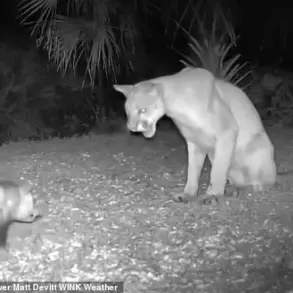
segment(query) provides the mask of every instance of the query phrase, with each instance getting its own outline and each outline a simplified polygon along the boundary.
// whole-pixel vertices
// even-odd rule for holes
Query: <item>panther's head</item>
[[[164,90],[162,85],[148,81],[147,82],[143,82],[133,85],[114,85],[115,90],[122,93],[126,98],[125,108],[128,120],[127,125],[128,129],[133,132],[141,132],[147,138],[153,137],[156,131],[156,124],[160,118],[164,116],[165,112],[164,104],[162,98],[164,94]]]

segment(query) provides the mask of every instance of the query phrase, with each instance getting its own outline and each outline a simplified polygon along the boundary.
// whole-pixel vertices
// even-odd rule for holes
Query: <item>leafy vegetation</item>
[[[103,80],[103,76],[116,78],[116,74],[129,67],[126,59],[121,60],[121,56],[126,55],[127,52],[134,52],[136,42],[140,36],[139,26],[135,14],[140,9],[147,11],[146,5],[147,1],[142,1],[133,0],[126,3],[121,1],[59,1],[53,1],[45,0],[41,1],[29,0],[22,0],[19,6],[19,10],[21,14],[22,24],[31,26],[32,34],[36,37],[38,46],[44,48],[48,54],[49,59],[56,63],[58,69],[64,73],[68,70],[72,70],[75,73],[82,68],[84,74],[89,77],[92,86],[97,83],[101,85]],[[36,21],[31,21],[36,18]]]
[[[117,119],[117,109],[114,104],[119,104],[111,98],[114,94],[108,89],[112,87],[112,82],[117,80],[118,75],[125,77],[130,74],[134,69],[135,58],[139,58],[140,50],[144,50],[142,34],[147,26],[143,25],[152,6],[148,1],[131,0],[126,3],[118,0],[110,1],[54,1],[44,0],[40,1],[30,0],[21,0],[18,7],[22,24],[29,28],[36,41],[37,47],[46,52],[50,63],[54,63],[63,76],[73,73],[76,78],[81,77],[83,81],[82,88],[90,88],[91,92],[83,103],[89,107],[96,124],[99,128],[108,128],[109,123],[113,129],[113,121]],[[75,112],[64,119],[72,126],[81,124]],[[118,121],[117,125],[121,126],[122,122]]]
[[[191,66],[204,68],[210,71],[219,78],[233,83],[239,85],[250,75],[251,71],[247,69],[247,63],[241,63],[240,59],[241,55],[233,52],[236,46],[237,38],[233,25],[227,18],[220,5],[214,7],[210,24],[205,14],[201,17],[197,7],[193,10],[194,14],[189,31],[183,27],[181,28],[187,36],[189,43],[190,50],[189,54],[184,54],[184,60],[181,62],[186,66]],[[198,28],[197,29],[196,33],[198,37],[193,36],[194,27]]]
[[[44,85],[44,79],[46,72],[36,60],[36,56],[33,51],[24,52],[11,47],[6,44],[2,44],[0,51],[2,57],[0,61],[0,78],[1,82],[0,101],[0,112],[1,122],[0,139],[3,141],[8,138],[14,140],[19,139],[23,139],[35,136],[45,137],[46,134],[51,132],[51,129],[45,125],[46,112],[50,109],[56,108],[54,91],[51,85]],[[37,71],[38,77],[35,76]]]
[[[107,1],[97,0],[93,1],[77,0],[60,1],[56,0],[20,0],[18,7],[21,25],[29,30],[36,42],[38,51],[31,47],[26,51],[18,49],[19,42],[12,48],[8,42],[2,41],[1,51],[2,57],[0,75],[1,88],[0,95],[0,109],[1,141],[23,138],[41,138],[57,135],[72,135],[76,133],[83,133],[94,127],[102,130],[115,129],[115,123],[119,127],[124,114],[121,105],[123,103],[111,89],[113,81],[130,82],[152,77],[153,73],[144,74],[150,62],[148,58],[152,53],[148,52],[145,43],[157,49],[165,42],[159,43],[165,37],[170,46],[174,40],[174,48],[178,55],[183,56],[183,64],[207,68],[220,78],[230,81],[243,87],[247,86],[246,79],[250,74],[246,64],[242,64],[241,57],[236,48],[238,37],[235,31],[235,23],[237,23],[237,8],[235,2],[225,2],[220,0],[198,1],[188,1],[187,5],[181,1],[158,1],[146,0],[142,1],[132,0],[127,2],[119,0]],[[189,51],[183,46],[189,41]],[[157,69],[160,65],[156,62],[152,62]],[[161,36],[154,35],[160,30]]]

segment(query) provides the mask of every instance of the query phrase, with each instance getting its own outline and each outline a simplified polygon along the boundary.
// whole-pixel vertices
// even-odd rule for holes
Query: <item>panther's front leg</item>
[[[214,201],[219,202],[223,197],[225,193],[225,189],[229,170],[234,153],[236,145],[237,136],[238,134],[237,130],[233,129],[229,129],[223,133],[218,138],[215,147],[214,159],[212,164],[210,180],[210,183],[205,195],[202,197],[201,201],[205,204],[209,204]]]
[[[178,193],[173,196],[174,200],[180,202],[186,202],[194,200],[198,199],[197,198],[197,190],[198,192],[199,179],[204,162],[206,155],[195,143],[188,141],[187,142],[188,158],[188,162],[187,181],[184,190],[184,192]]]

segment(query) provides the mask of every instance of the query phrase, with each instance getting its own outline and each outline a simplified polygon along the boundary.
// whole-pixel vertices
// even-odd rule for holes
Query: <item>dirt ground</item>
[[[126,133],[111,135],[99,135],[64,140],[58,139],[36,143],[20,142],[3,147],[0,151],[0,177],[22,178],[31,183],[38,207],[44,212],[44,219],[32,225],[16,224],[11,227],[9,239],[9,255],[0,262],[0,279],[10,281],[124,281],[124,292],[212,293],[264,292],[293,293],[293,192],[292,185],[293,173],[279,178],[275,187],[265,194],[228,199],[223,207],[173,203],[170,197],[171,193],[184,187],[187,157],[184,142],[175,132],[161,130],[152,141]],[[278,169],[282,171],[293,169],[293,129],[268,129],[269,133],[276,147]],[[203,188],[207,183],[209,166],[204,169],[201,181]]]

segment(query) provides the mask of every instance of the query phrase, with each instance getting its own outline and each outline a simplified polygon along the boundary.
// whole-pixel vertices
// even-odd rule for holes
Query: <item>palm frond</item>
[[[200,37],[199,40],[194,37],[190,32],[191,31],[184,30],[189,40],[190,53],[183,55],[184,59],[180,61],[186,66],[201,67],[206,69],[213,73],[216,77],[233,83],[239,86],[244,79],[250,75],[251,71],[246,68],[248,64],[247,63],[241,64],[239,60],[242,56],[239,54],[233,55],[231,51],[233,50],[236,45],[237,38],[232,24],[227,21],[221,9],[219,11],[215,11],[212,25],[210,30],[207,29],[203,18],[197,19]],[[223,24],[222,28],[217,25],[219,20],[216,15],[220,15]]]
[[[33,23],[28,21],[30,20],[28,19],[33,18],[38,14],[38,19],[34,23],[33,28],[31,34],[35,34],[37,29],[43,34],[45,31],[47,23],[51,21],[51,20],[55,18],[57,8],[58,0],[21,0],[18,5],[18,9],[20,13],[21,23],[23,23],[21,24],[28,25]]]
[[[58,69],[65,73],[69,68],[75,72],[79,64],[85,63],[85,75],[89,76],[92,85],[97,81],[96,74],[99,71],[115,79],[120,67],[117,57],[130,48],[134,48],[136,39],[139,34],[133,16],[136,14],[126,9],[122,9],[122,5],[120,1],[88,0],[70,0],[66,1],[56,0],[21,0],[19,7],[20,15],[23,24],[32,26],[31,33],[37,37],[37,46],[42,46],[48,53],[48,57],[56,63]],[[128,4],[123,4],[123,8],[127,7]]]

